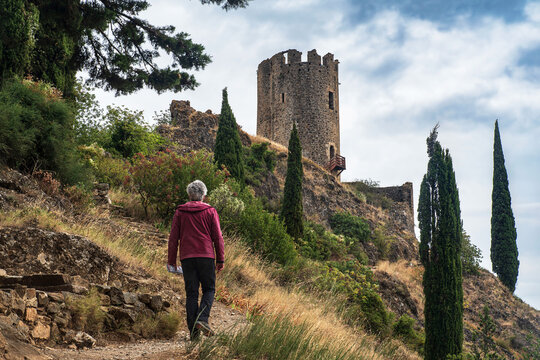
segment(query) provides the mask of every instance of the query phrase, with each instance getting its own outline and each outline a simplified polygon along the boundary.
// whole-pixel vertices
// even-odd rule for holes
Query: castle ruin
[[[334,54],[328,53],[321,59],[315,49],[308,52],[306,63],[301,61],[302,52],[292,49],[276,54],[260,63],[257,72],[257,134],[288,147],[289,138],[294,122],[296,124],[304,156],[329,170],[337,177],[345,168],[345,160],[340,154],[338,70],[339,61],[334,59]]]

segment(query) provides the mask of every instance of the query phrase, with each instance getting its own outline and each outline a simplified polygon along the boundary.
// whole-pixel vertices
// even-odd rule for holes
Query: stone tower
[[[345,168],[344,159],[340,155],[338,69],[339,61],[335,60],[333,54],[329,53],[322,58],[317,53],[315,49],[308,52],[307,62],[301,62],[302,52],[292,49],[275,54],[269,59],[264,60],[259,64],[257,74],[258,103],[257,112],[257,134],[288,147],[289,136],[294,123],[296,123],[303,151],[303,155],[338,175]],[[343,161],[342,167],[335,168],[329,165],[337,158]]]

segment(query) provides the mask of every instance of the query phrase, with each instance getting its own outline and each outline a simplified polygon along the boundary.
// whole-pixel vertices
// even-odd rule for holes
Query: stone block
[[[11,308],[14,313],[21,317],[24,315],[26,307],[24,300],[13,292],[12,295],[11,300]]]
[[[36,275],[23,276],[21,284],[31,287],[38,288],[63,285],[71,284],[71,278],[69,275],[61,274],[34,274]]]
[[[46,292],[38,291],[36,295],[39,307],[45,307],[48,305],[49,301],[49,297]]]
[[[147,305],[149,305],[151,301],[152,297],[150,294],[139,294],[139,300],[143,303]]]
[[[108,296],[109,294],[110,300],[112,305],[122,305],[124,302],[124,296],[123,291],[116,287],[111,287]]]
[[[15,325],[19,323],[20,320],[16,313],[12,312],[7,316],[7,318],[11,324],[11,325]]]
[[[70,317],[72,317],[68,314],[64,314],[60,313],[54,316],[53,322],[57,324],[60,328],[65,328],[69,325]]]
[[[30,329],[23,321],[19,320],[17,324],[17,330],[22,334],[27,337],[30,332]]]
[[[88,348],[92,348],[95,345],[96,341],[93,337],[88,334],[84,332],[78,332],[73,339],[73,344],[75,344],[78,349]]]
[[[36,294],[36,290],[33,288],[28,288],[24,297],[24,300],[27,307],[34,307],[34,308],[38,306],[38,300]]]
[[[137,316],[137,312],[133,311],[135,310],[121,308],[119,307],[111,307],[108,312],[109,314],[113,316],[117,323],[128,322],[126,323],[133,324],[136,320]]]
[[[153,297],[152,295],[151,301],[149,305],[150,308],[156,312],[162,311],[163,303],[162,297],[158,295],[154,295]]]
[[[138,301],[138,295],[134,293],[130,292],[126,292],[122,295],[124,295],[124,303],[127,304],[133,305],[134,304]]]
[[[43,322],[38,322],[34,328],[31,332],[32,337],[35,339],[42,339],[46,340],[50,338],[51,332],[51,327],[48,325],[41,323]]]
[[[47,306],[46,308],[46,312],[49,314],[56,314],[60,312],[61,311],[61,307],[59,303],[54,302],[50,302]]]
[[[65,300],[64,296],[62,293],[54,292],[49,292],[51,293],[47,293],[49,300],[55,302],[64,302]]]
[[[6,291],[0,291],[0,303],[5,306],[7,307],[11,305],[11,297],[10,292]]]
[[[21,298],[24,299],[26,292],[27,286],[19,284],[16,284],[14,288],[15,293]]]
[[[34,323],[37,319],[38,318],[37,309],[34,307],[28,307],[27,309],[26,307],[25,321],[30,323]]]
[[[79,295],[84,295],[88,294],[88,288],[83,286],[77,285],[71,285],[72,287],[72,292]]]

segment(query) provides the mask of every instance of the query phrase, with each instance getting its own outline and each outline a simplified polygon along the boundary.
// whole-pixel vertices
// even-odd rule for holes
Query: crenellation
[[[288,64],[301,63],[301,58],[302,52],[300,52],[294,49],[289,49],[291,50],[286,51],[288,58]]]
[[[314,49],[308,52],[308,63],[311,64],[321,65],[321,56],[317,54],[317,53],[316,49]]]
[[[323,65],[329,67],[334,64],[334,55],[330,53],[327,53],[323,58]],[[337,72],[337,67],[335,69]]]

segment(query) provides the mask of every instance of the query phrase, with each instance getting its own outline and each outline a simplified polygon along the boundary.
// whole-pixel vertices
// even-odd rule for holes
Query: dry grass
[[[126,215],[138,219],[145,219],[146,217],[144,209],[140,201],[140,195],[117,188],[111,188],[109,191],[109,197],[112,203],[119,205],[126,211]],[[149,214],[148,218],[152,218],[154,214],[151,208],[148,209]]]
[[[327,298],[323,300],[315,294],[306,294],[300,291],[286,289],[277,285],[270,277],[268,267],[247,250],[237,241],[229,241],[227,245],[227,266],[218,279],[218,285],[225,285],[234,293],[245,298],[252,303],[252,308],[262,308],[265,314],[288,319],[294,324],[303,325],[313,333],[306,335],[325,334],[321,340],[321,345],[332,349],[351,349],[359,358],[372,359],[421,359],[418,355],[405,348],[402,343],[395,341],[385,341],[381,344],[378,339],[363,332],[346,325],[344,319],[335,311],[338,307],[338,299],[331,299]]]
[[[423,267],[416,261],[408,261],[403,259],[396,262],[390,262],[386,260],[382,261],[379,261],[373,269],[374,272],[384,272],[401,281],[406,285],[413,299],[419,306],[420,314],[423,314],[423,305],[424,299],[422,281]]]
[[[8,212],[0,213],[0,225],[5,226],[25,226],[30,225],[52,231],[69,233],[86,237],[108,253],[119,258],[124,263],[132,268],[142,268],[156,279],[164,282],[173,289],[183,291],[183,285],[176,276],[167,272],[165,266],[167,250],[165,246],[157,248],[148,244],[139,234],[132,231],[118,219],[118,223],[108,223],[101,220],[102,215],[95,209],[90,209],[87,215],[81,218],[73,219],[60,210],[44,210],[39,204],[35,203],[27,207]]]

